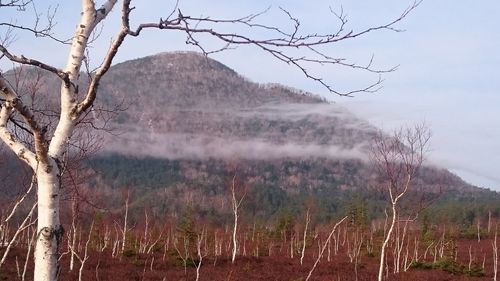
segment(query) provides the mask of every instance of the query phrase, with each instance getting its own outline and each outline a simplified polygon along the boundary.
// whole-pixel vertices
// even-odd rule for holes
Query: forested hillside
[[[204,217],[221,222],[230,214],[228,191],[229,180],[236,175],[246,195],[243,213],[250,218],[270,221],[284,213],[302,213],[308,201],[318,206],[315,215],[320,221],[345,213],[354,198],[365,201],[364,207],[371,218],[383,216],[386,201],[370,163],[369,145],[376,132],[375,128],[338,105],[332,104],[312,94],[278,85],[260,85],[245,79],[223,64],[195,53],[164,53],[115,65],[103,81],[98,103],[84,121],[105,129],[96,134],[80,133],[81,141],[75,145],[74,162],[83,180],[76,181],[77,175],[66,174],[68,185],[79,185],[101,196],[95,196],[96,204],[113,212],[120,212],[123,207],[123,190],[135,190],[133,208],[139,210],[146,205],[157,210],[158,214],[176,216],[188,206]],[[476,211],[478,215],[484,215],[485,210],[498,210],[499,194],[473,187],[443,168],[428,166],[421,169],[414,183],[416,191],[426,195],[426,200],[447,208],[446,213],[454,212],[459,215],[472,208],[478,200],[490,206]],[[25,77],[19,81],[36,81],[37,91],[31,98],[43,100],[47,104],[58,105],[51,94],[58,85],[47,74],[27,68],[18,71],[11,79]],[[14,170],[21,169],[12,163],[2,170],[6,177]],[[33,82],[16,83],[28,93]]]

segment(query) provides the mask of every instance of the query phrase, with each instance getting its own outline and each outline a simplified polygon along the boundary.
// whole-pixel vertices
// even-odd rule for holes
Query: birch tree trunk
[[[34,281],[52,281],[58,279],[59,267],[59,245],[64,234],[64,230],[60,222],[59,215],[60,209],[61,167],[59,166],[66,151],[66,146],[74,130],[76,122],[80,115],[77,110],[77,103],[76,99],[78,80],[89,38],[95,27],[109,12],[116,2],[112,0],[107,1],[100,9],[96,10],[94,1],[82,0],[82,8],[81,19],[73,38],[66,66],[64,71],[67,75],[61,86],[61,111],[58,123],[47,150],[44,146],[45,139],[35,139],[37,149],[36,153],[38,161],[35,169],[38,185],[38,213],[37,236],[34,255],[35,259]]]
[[[40,163],[36,172],[38,187],[37,193],[38,197],[38,214],[37,235],[34,254],[35,260],[34,280],[56,280],[58,275],[59,267],[58,268],[59,246],[64,234],[64,230],[60,223],[59,216],[60,184],[61,185],[59,170],[58,164],[51,158],[47,164]]]
[[[71,45],[66,68],[61,70],[34,60],[30,60],[24,57],[17,57],[10,54],[2,45],[1,52],[10,59],[19,63],[30,64],[57,74],[62,82],[60,93],[61,105],[59,118],[52,138],[46,138],[46,128],[40,124],[29,106],[25,106],[17,93],[6,79],[0,75],[0,91],[5,97],[5,101],[0,110],[0,137],[17,156],[32,168],[37,180],[38,214],[36,241],[34,257],[35,268],[34,273],[34,281],[52,281],[58,279],[59,267],[58,261],[59,255],[59,246],[64,233],[59,217],[59,205],[61,184],[63,157],[67,150],[67,146],[79,117],[92,103],[94,99],[85,99],[81,104],[77,103],[78,82],[80,71],[90,35],[98,23],[105,18],[117,0],[108,0],[100,9],[96,10],[94,1],[88,0],[82,0],[82,10],[81,19]],[[10,131],[8,126],[11,116],[14,112],[18,113],[29,128],[33,136],[34,152],[15,136]],[[92,97],[95,93],[97,86],[88,90],[87,96]],[[106,58],[110,61],[103,66],[108,67],[114,55],[113,53]],[[108,69],[101,69],[101,76]],[[92,83],[98,83],[94,77]]]

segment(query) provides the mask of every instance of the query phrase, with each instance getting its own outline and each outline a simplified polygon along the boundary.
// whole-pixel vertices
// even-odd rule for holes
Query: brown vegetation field
[[[88,245],[88,259],[84,262],[81,280],[135,280],[139,281],[168,280],[197,280],[197,267],[202,256],[198,280],[240,280],[245,281],[262,280],[297,281],[306,279],[324,244],[328,233],[314,230],[307,234],[303,264],[301,265],[303,230],[277,233],[266,232],[252,233],[250,229],[242,229],[238,235],[239,245],[235,262],[231,263],[231,229],[216,229],[200,233],[181,231],[178,226],[164,231],[152,228],[149,232],[134,230],[127,234],[127,243],[124,251],[120,252],[119,230],[115,236],[96,226],[91,235],[76,233],[74,268],[70,271],[70,251],[68,239],[63,240],[60,274],[60,280],[79,280],[80,260],[85,258],[85,246]],[[389,245],[384,280],[422,280],[431,281],[454,280],[493,280],[493,234],[481,233],[479,237],[463,237],[451,231],[441,232],[436,231],[433,235],[422,236],[421,231],[406,231],[401,227]],[[334,234],[309,280],[341,280],[345,281],[366,280],[376,280],[379,263],[380,246],[383,232],[365,233],[359,229],[344,223]],[[0,280],[22,280],[22,274],[27,253],[25,244],[18,243],[11,251],[0,272]],[[32,258],[28,258],[25,280],[32,280]],[[397,248],[401,249],[398,263]],[[400,272],[395,273],[397,266]],[[0,253],[5,251],[2,247]]]

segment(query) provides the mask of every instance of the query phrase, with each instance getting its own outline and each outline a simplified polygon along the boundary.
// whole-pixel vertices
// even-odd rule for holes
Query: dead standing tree
[[[238,244],[238,238],[237,236],[238,232],[238,228],[239,210],[242,203],[246,195],[246,190],[243,183],[237,181],[236,172],[232,178],[230,185],[231,195],[231,202],[234,221],[233,220],[232,243],[232,250],[231,261],[234,265],[235,260],[238,250],[239,245]],[[238,197],[237,193],[237,189],[243,189],[243,194]]]
[[[382,281],[385,259],[385,251],[390,240],[399,215],[399,204],[402,198],[410,192],[412,182],[424,159],[431,133],[424,124],[397,130],[390,137],[380,132],[374,139],[371,152],[372,160],[385,186],[384,188],[388,195],[389,202],[391,206],[392,218],[388,230],[381,247],[380,261],[378,277],[378,281]]]
[[[98,67],[88,79],[88,88],[78,87],[83,80],[80,76],[92,38],[100,31],[96,27],[106,19],[118,0],[107,0],[98,8],[94,0],[82,0],[80,19],[73,37],[68,41],[60,40],[52,32],[52,17],[48,18],[47,25],[42,27],[38,17],[32,27],[16,23],[15,17],[23,17],[22,13],[31,7],[34,1],[12,0],[0,3],[0,9],[11,9],[15,16],[13,20],[0,19],[0,59],[11,61],[15,66],[28,65],[46,71],[59,78],[61,85],[59,92],[54,94],[60,98],[60,108],[51,127],[46,122],[10,83],[3,73],[0,73],[0,138],[12,152],[32,169],[36,177],[38,205],[37,236],[35,250],[34,281],[58,280],[58,268],[59,247],[64,232],[59,219],[61,182],[69,142],[75,137],[75,131],[94,106],[100,82],[109,69],[125,38],[130,36],[137,37],[146,29],[183,32],[187,38],[186,42],[200,48],[204,54],[225,50],[240,45],[251,45],[266,52],[276,59],[295,67],[307,77],[322,85],[332,93],[347,96],[360,92],[372,92],[378,89],[382,80],[379,75],[396,69],[394,68],[382,70],[374,68],[371,59],[365,66],[351,63],[342,58],[335,58],[323,52],[321,47],[360,37],[369,33],[381,30],[400,31],[394,26],[407,16],[421,2],[414,2],[398,16],[388,23],[357,31],[347,29],[347,19],[344,13],[332,13],[339,21],[338,28],[327,34],[303,34],[300,21],[284,10],[291,23],[291,32],[279,27],[262,24],[257,22],[262,13],[254,14],[234,19],[216,19],[208,17],[193,17],[184,15],[176,5],[170,14],[154,22],[140,24],[134,28],[130,26],[130,18],[133,8],[130,0],[121,1],[121,26]],[[33,58],[26,54],[17,54],[8,47],[9,37],[15,32],[22,34],[30,33],[37,38],[42,36],[70,46],[65,67],[61,68],[48,62]],[[351,91],[342,92],[307,69],[311,64],[334,65],[376,74],[378,78],[375,82]],[[203,48],[201,42],[203,36],[209,36],[222,42],[222,47],[216,50],[208,51]],[[19,127],[23,128],[32,139],[29,144],[20,140],[13,130]],[[239,25],[248,32],[238,34],[228,31],[228,26]],[[270,37],[258,38],[259,30]]]

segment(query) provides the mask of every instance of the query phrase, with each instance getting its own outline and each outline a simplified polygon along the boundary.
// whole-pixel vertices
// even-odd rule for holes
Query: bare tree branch
[[[20,56],[15,55],[10,53],[4,45],[0,45],[0,52],[11,61],[17,63],[21,64],[30,65],[46,70],[55,74],[60,78],[66,83],[68,84],[70,83],[68,77],[67,73],[66,73],[59,69],[50,65],[34,59],[28,58],[22,55]]]
[[[12,0],[4,1],[0,0],[0,8],[4,7],[11,7],[16,8],[21,11],[25,10],[26,6],[34,1],[30,0]]]
[[[25,120],[31,120],[31,125],[38,129],[37,123],[33,120],[33,116],[28,108],[24,106],[5,78],[0,74],[0,93],[6,97],[6,101],[0,105],[0,139],[2,139],[18,157],[33,168],[35,168],[37,161],[34,153],[32,152],[24,145],[11,133],[7,127],[7,124],[10,119],[10,117],[14,110],[18,110]]]
[[[37,37],[46,37],[51,39],[62,44],[69,44],[69,43],[71,39],[61,39],[57,38],[51,33],[49,28],[47,27],[44,28],[40,30],[33,27],[28,27],[11,23],[0,23],[0,26],[2,26],[10,28],[19,30],[28,31],[32,33]]]
[[[4,94],[6,98],[6,101],[3,105],[0,112],[0,138],[4,139],[7,143],[16,153],[19,156],[34,169],[39,161],[46,163],[48,161],[46,157],[47,146],[45,140],[46,129],[40,126],[30,108],[24,105],[22,101],[6,79],[0,74],[0,93]],[[14,137],[7,128],[7,123],[14,110],[21,115],[25,122],[25,123],[29,125],[30,129],[34,136],[35,148],[38,158],[35,160],[35,155],[17,140]]]
[[[400,16],[388,23],[356,32],[352,30],[346,32],[344,28],[347,20],[342,10],[340,14],[333,13],[341,22],[338,31],[330,34],[299,34],[300,22],[287,11],[281,8],[293,24],[293,32],[286,32],[280,28],[254,22],[254,20],[267,11],[234,19],[214,19],[207,17],[197,17],[185,16],[179,9],[178,14],[174,19],[171,14],[165,19],[161,19],[156,23],[141,23],[135,30],[129,29],[128,16],[131,10],[123,18],[126,22],[127,34],[131,36],[139,36],[143,29],[156,29],[175,30],[185,32],[187,37],[186,43],[197,46],[206,54],[210,53],[203,48],[196,36],[201,35],[209,35],[227,44],[222,49],[240,45],[252,45],[268,53],[277,59],[299,69],[306,77],[319,83],[332,93],[343,96],[351,96],[356,93],[363,92],[376,92],[383,81],[380,77],[370,85],[354,90],[343,92],[336,89],[321,77],[311,73],[306,67],[306,63],[338,65],[346,67],[380,74],[395,71],[397,66],[386,69],[376,69],[372,67],[373,57],[367,65],[361,65],[346,62],[341,58],[333,58],[320,51],[318,47],[360,37],[375,31],[386,30],[402,32],[394,26],[406,17],[409,13],[420,5],[421,1],[415,1],[402,12]],[[237,33],[219,31],[219,27],[229,23],[236,25],[241,25],[258,30],[274,31],[277,36],[273,38],[261,39]],[[294,56],[287,50],[296,50],[303,49],[312,53],[315,57]],[[209,27],[199,27],[204,24]]]

